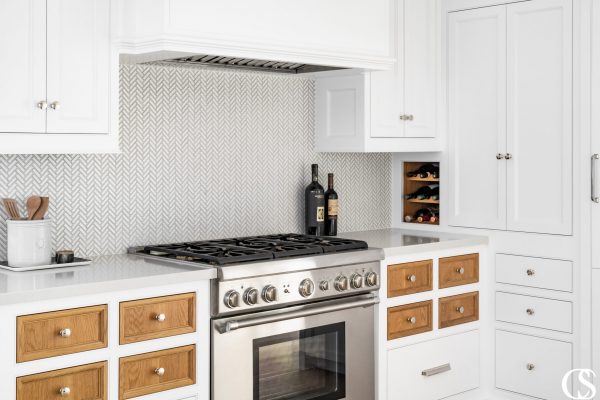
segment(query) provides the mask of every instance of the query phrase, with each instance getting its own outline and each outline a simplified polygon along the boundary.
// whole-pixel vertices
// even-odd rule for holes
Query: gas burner
[[[207,242],[189,242],[185,243],[157,245],[158,246],[147,246],[143,249],[151,254],[164,253],[173,256],[187,257],[194,261],[205,262],[218,265],[243,262],[264,260],[273,259],[272,254],[268,252],[254,249],[230,246]]]

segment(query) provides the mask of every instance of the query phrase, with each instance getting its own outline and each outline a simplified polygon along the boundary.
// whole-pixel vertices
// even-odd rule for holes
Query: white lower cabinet
[[[572,347],[571,343],[525,335],[500,330],[496,332],[496,388],[548,400],[565,399],[561,386],[563,377],[572,367]]]
[[[395,349],[388,352],[387,400],[401,400],[408,399],[431,400],[440,399],[474,389],[479,388],[480,361],[479,347],[479,331],[475,330]]]
[[[557,300],[531,296],[500,292],[496,292],[496,320],[500,321],[546,329],[568,333],[572,333],[572,303],[568,301]]]

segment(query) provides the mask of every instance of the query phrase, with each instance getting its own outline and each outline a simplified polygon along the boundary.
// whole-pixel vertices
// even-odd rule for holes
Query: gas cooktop
[[[184,261],[204,263],[219,266],[249,262],[263,261],[293,257],[316,255],[368,249],[367,242],[361,241],[330,237],[320,237],[297,234],[278,234],[270,235],[223,239],[146,246],[136,249],[135,253]]]

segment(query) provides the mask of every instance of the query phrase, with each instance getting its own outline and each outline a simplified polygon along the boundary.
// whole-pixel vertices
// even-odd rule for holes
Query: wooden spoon
[[[42,203],[42,198],[38,196],[32,196],[27,199],[26,204],[28,219],[29,220],[35,219],[34,218],[34,216],[40,207]]]
[[[40,206],[33,216],[33,220],[39,220],[44,219],[44,217],[48,210],[49,204],[49,197],[41,197],[41,204]]]
[[[21,219],[20,214],[17,203],[15,199],[8,198],[4,198],[3,201],[6,210],[8,214],[12,220],[19,220]]]

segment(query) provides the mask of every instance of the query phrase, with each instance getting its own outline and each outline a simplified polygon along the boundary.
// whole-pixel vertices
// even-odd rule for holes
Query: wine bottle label
[[[331,199],[329,200],[328,201],[328,217],[337,217],[338,213],[338,200],[336,199]]]
[[[317,207],[317,211],[316,218],[317,222],[323,222],[325,218],[325,207]]]

